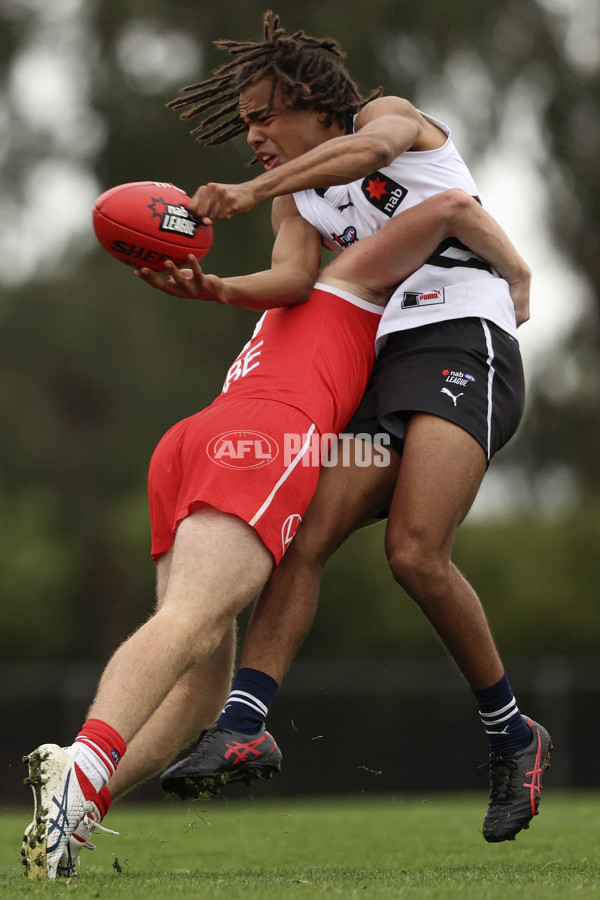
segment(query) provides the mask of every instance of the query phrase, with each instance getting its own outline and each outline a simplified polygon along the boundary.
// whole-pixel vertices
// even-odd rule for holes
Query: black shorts
[[[488,461],[515,433],[523,413],[525,393],[523,369],[518,342],[499,327],[484,319],[464,318],[450,320],[390,334],[378,357],[364,397],[345,430],[348,434],[391,434],[391,446],[401,452],[406,421],[415,412],[429,413],[452,421],[474,437],[484,449]]]

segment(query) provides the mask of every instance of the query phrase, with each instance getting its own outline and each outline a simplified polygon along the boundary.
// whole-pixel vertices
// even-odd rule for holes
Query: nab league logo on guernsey
[[[402,186],[390,178],[377,171],[364,179],[361,185],[361,190],[368,201],[387,216],[391,218],[408,193],[408,189]]]
[[[211,440],[207,446],[206,451],[209,458],[219,465],[230,469],[255,469],[268,465],[278,456],[279,450],[277,443],[270,436],[254,431],[231,431],[221,434]]]

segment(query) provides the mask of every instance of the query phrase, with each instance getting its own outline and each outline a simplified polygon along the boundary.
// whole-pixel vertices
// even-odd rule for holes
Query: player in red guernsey
[[[259,593],[282,554],[316,487],[319,465],[302,466],[303,439],[311,433],[339,432],[358,403],[369,375],[379,312],[397,283],[417,268],[445,236],[456,234],[482,250],[499,269],[512,274],[528,270],[498,227],[470,197],[453,191],[431,199],[396,217],[381,234],[367,239],[323,271],[320,285],[301,306],[269,311],[258,331],[229,370],[222,395],[206,410],[172,428],[158,446],[149,471],[153,548],[157,561],[157,611],[120,646],[104,670],[89,716],[72,745],[43,744],[26,757],[34,800],[34,816],[24,835],[22,854],[28,877],[43,879],[72,874],[77,858],[110,806],[111,794],[119,795],[160,770],[207,724],[216,719],[229,690],[233,657],[235,616]],[[258,449],[249,432],[265,436],[284,450],[286,434],[300,439],[300,450],[272,454],[266,464],[263,444]],[[203,275],[193,257],[188,272],[170,271],[180,289],[188,279],[196,283]],[[392,265],[377,264],[377,247],[388,240],[396,247]],[[249,447],[255,454],[250,467],[235,468]],[[225,432],[238,431],[237,443],[223,441]]]
[[[375,338],[382,308],[343,291],[334,292],[326,285],[317,285],[306,304],[266,312],[258,323],[253,336],[227,372],[222,394],[205,410],[175,425],[160,442],[150,463],[149,494],[152,531],[152,556],[157,559],[171,548],[178,524],[196,509],[206,505],[241,518],[253,527],[278,563],[287,548],[315,490],[320,468],[320,436],[342,431],[364,393],[375,357]]]

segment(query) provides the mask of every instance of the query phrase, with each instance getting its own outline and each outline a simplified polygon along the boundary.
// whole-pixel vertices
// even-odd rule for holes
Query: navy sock
[[[503,677],[497,684],[485,689],[474,691],[480,715],[490,747],[490,752],[501,753],[507,751],[514,751],[522,749],[530,744],[532,737],[530,729],[519,710],[508,679],[505,673]]]
[[[251,668],[241,668],[235,676],[230,694],[226,704],[218,720],[217,725],[230,730],[246,734],[253,734],[259,731],[263,725],[271,705],[279,687],[278,683],[269,675],[261,671]]]

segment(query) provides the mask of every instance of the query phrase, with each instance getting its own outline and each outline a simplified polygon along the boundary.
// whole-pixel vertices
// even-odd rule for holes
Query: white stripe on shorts
[[[487,322],[484,319],[480,319],[485,336],[488,354],[487,363],[489,368],[488,371],[487,411],[487,445],[486,456],[489,461],[491,457],[491,453],[493,401],[493,383],[495,372],[493,364],[494,354],[492,336]]]
[[[249,522],[250,526],[254,526],[271,504],[277,492],[294,470],[311,446],[312,436],[316,429],[316,425],[313,423],[307,433],[305,441],[294,459],[281,476],[264,502]]]

